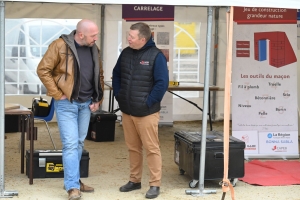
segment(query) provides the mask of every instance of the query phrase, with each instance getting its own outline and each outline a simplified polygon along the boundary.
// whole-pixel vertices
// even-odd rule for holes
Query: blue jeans
[[[55,109],[57,121],[59,129],[62,146],[64,174],[64,184],[66,191],[75,188],[80,190],[79,178],[80,180],[80,162],[84,145],[84,141],[86,137],[88,129],[90,118],[91,112],[89,106],[91,104],[91,100],[82,103],[74,101],[72,103],[67,99],[62,100],[55,100]]]

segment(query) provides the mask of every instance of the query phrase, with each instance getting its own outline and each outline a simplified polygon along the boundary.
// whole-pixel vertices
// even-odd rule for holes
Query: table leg
[[[29,170],[30,168],[29,173],[29,184],[32,185],[33,183],[33,161],[34,145],[34,121],[33,112],[30,116],[29,120],[30,132],[29,130],[30,136],[30,161],[29,164],[30,162]]]
[[[108,112],[111,112],[111,97],[112,99],[111,95],[112,91],[110,89],[109,94],[109,105]]]
[[[111,105],[112,105],[111,109],[111,113],[115,112],[114,111],[114,100],[113,91],[111,94]]]
[[[212,128],[212,121],[211,116],[210,105],[211,107],[210,102],[210,92],[209,90],[208,99],[208,111],[210,126],[210,131],[214,130]]]
[[[27,168],[28,169],[29,183],[31,186],[33,183],[33,160],[34,146],[34,142],[33,142],[35,138],[33,137],[35,136],[34,129],[34,118],[33,114],[31,114],[26,116],[27,118],[27,126],[26,130],[27,134],[27,140],[30,140],[30,148],[29,163],[28,161],[29,165]],[[24,150],[23,151],[24,153]]]
[[[21,174],[24,174],[24,158],[25,154],[24,156],[25,146],[25,117],[24,115],[20,115],[19,117],[19,121],[21,130]]]

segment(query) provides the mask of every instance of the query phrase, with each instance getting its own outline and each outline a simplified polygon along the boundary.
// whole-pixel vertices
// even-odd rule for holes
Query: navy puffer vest
[[[160,109],[160,103],[156,103],[149,108],[146,102],[149,94],[152,89],[153,85],[153,68],[154,64],[157,54],[161,52],[158,48],[154,47],[147,47],[143,49],[137,50],[132,49],[128,47],[123,50],[122,55],[120,66],[121,66],[121,87],[117,97],[116,98],[119,104],[120,110],[125,113],[129,115],[140,117],[149,115],[158,112]]]

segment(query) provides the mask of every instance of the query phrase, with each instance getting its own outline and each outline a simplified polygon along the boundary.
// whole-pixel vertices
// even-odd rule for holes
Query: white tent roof
[[[145,2],[145,0],[143,3],[139,0],[65,0],[61,1],[57,0],[17,0],[20,2],[32,2],[39,3],[43,2],[56,3],[75,3],[90,4],[88,3],[96,4],[148,4],[157,5],[161,4],[168,5],[176,5],[197,6],[231,6],[254,7],[270,7],[285,8],[289,8],[300,9],[300,0],[153,0]],[[17,2],[10,0],[3,0],[9,2]]]

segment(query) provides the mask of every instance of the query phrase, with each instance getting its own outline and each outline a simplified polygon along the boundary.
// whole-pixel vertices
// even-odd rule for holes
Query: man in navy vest
[[[112,82],[114,95],[119,104],[120,109],[122,112],[122,122],[124,133],[125,141],[129,151],[130,171],[129,182],[120,188],[120,192],[127,192],[141,188],[141,183],[143,164],[143,148],[145,149],[147,161],[150,173],[149,183],[150,187],[146,194],[146,198],[155,198],[159,195],[162,175],[162,161],[158,134],[159,112],[161,107],[160,103],[168,87],[169,80],[168,73],[167,61],[164,55],[156,46],[151,36],[151,29],[147,24],[139,22],[135,24],[131,25],[128,37],[127,38],[129,46],[123,50],[113,70],[113,80]]]

